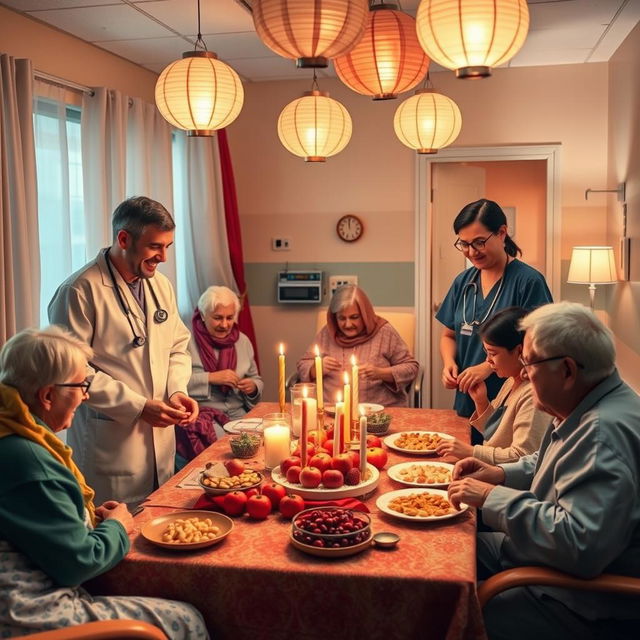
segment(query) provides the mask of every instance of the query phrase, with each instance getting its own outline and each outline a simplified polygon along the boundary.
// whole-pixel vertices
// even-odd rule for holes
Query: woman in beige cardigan
[[[519,307],[509,307],[494,315],[479,331],[489,364],[499,377],[507,378],[495,399],[489,403],[486,386],[483,381],[468,390],[475,404],[475,410],[470,419],[470,424],[483,434],[484,444],[469,445],[457,439],[442,441],[436,450],[439,456],[447,455],[460,459],[472,456],[494,465],[516,461],[521,457],[536,451],[552,417],[534,406],[530,382],[521,378],[522,367],[519,360],[521,355],[524,332],[519,330],[519,322],[529,312]]]

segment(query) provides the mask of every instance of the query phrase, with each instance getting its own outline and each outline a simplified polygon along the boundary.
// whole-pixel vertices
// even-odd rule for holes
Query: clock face
[[[337,232],[339,237],[344,241],[349,242],[353,242],[359,239],[362,235],[364,228],[363,224],[357,216],[353,215],[345,215],[337,222]]]

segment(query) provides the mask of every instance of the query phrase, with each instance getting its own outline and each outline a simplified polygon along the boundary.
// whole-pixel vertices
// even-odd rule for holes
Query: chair
[[[167,636],[158,628],[148,623],[135,620],[117,619],[90,622],[74,626],[22,636],[30,640],[168,640]]]
[[[640,578],[609,574],[603,574],[591,579],[581,579],[559,571],[543,567],[529,566],[525,566],[503,571],[490,577],[478,587],[478,597],[482,608],[489,600],[503,591],[514,588],[529,585],[550,586],[576,590],[602,592],[640,596]]]

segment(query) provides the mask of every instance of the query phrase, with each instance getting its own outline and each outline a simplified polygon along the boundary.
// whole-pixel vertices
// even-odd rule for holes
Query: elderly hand
[[[482,415],[489,405],[486,383],[483,381],[473,385],[469,388],[468,392],[474,403],[476,408],[477,416]]]
[[[441,377],[442,381],[444,387],[448,389],[456,389],[458,385],[458,367],[455,363],[451,363],[453,364],[447,365],[443,368]]]
[[[492,465],[473,457],[469,457],[461,460],[456,463],[452,472],[452,479],[455,481],[467,477],[473,478],[495,485],[503,483],[505,478],[504,470],[500,467]]]
[[[181,408],[176,408],[175,404],[170,405],[160,400],[147,400],[140,416],[140,418],[155,427],[167,427],[180,422],[188,418],[188,413]]]
[[[96,508],[96,519],[100,522],[112,519],[119,521],[122,525],[128,534],[133,532],[134,525],[131,513],[129,512],[125,503],[121,503],[114,501],[107,501],[100,506]]]
[[[254,381],[250,378],[246,377],[238,381],[237,387],[240,391],[246,395],[250,396],[255,394],[257,387]]]
[[[442,440],[435,449],[438,456],[452,456],[459,460],[473,455],[473,446],[465,443],[456,438],[452,440]]]
[[[336,359],[330,356],[324,356],[322,360],[323,372],[339,371],[342,368],[340,362]],[[315,376],[315,369],[314,374]]]
[[[236,388],[240,379],[236,372],[228,369],[208,373],[208,378],[209,384],[221,386],[229,386]]]
[[[457,378],[457,382],[458,390],[464,393],[468,393],[470,388],[482,382],[491,374],[492,370],[488,363],[484,362],[466,369],[459,374]]]
[[[448,492],[448,496],[449,500],[456,509],[460,510],[460,503],[463,502],[471,506],[481,508],[491,490],[495,488],[495,485],[473,478],[468,477],[461,480],[454,481],[449,485]]]
[[[367,379],[376,380],[382,379],[382,368],[376,366],[371,364],[364,364],[359,366],[359,374],[363,379]]]
[[[199,407],[198,402],[181,392],[175,392],[170,398],[169,403],[177,409],[183,409],[186,415],[181,421],[176,423],[179,426],[186,426],[194,423],[198,416],[199,412]]]

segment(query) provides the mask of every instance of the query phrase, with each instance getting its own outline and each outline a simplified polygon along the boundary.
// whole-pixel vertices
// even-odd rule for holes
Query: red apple
[[[326,470],[331,468],[332,458],[328,453],[322,452],[314,455],[309,461],[309,466],[318,468],[322,473]]]
[[[229,476],[233,476],[240,475],[245,469],[245,464],[240,460],[234,457],[233,459],[225,461],[224,465],[228,472]]]
[[[300,482],[304,488],[313,488],[317,487],[320,483],[322,479],[322,473],[318,468],[310,466],[306,466],[301,470],[300,475]]]
[[[324,429],[320,430],[320,436],[318,439],[318,431],[314,429],[309,433],[308,437],[308,441],[312,443],[317,446],[321,446],[327,439],[327,435]]]
[[[367,458],[367,462],[371,464],[380,470],[384,467],[387,461],[388,456],[386,451],[379,447],[369,447],[366,452]]]
[[[223,507],[226,513],[233,516],[241,515],[244,512],[248,499],[245,493],[241,491],[235,491],[225,494],[223,501]]]
[[[260,492],[258,488],[251,488],[244,492],[248,499],[255,495],[260,495]]]
[[[328,469],[323,472],[322,477],[322,483],[326,488],[331,489],[341,487],[344,483],[344,476],[342,472],[335,469]]]
[[[351,458],[352,462],[352,467],[359,467],[360,461],[360,455],[358,451],[354,450],[350,450],[345,453]]]
[[[380,438],[374,435],[370,434],[365,437],[367,438],[366,439],[367,447],[382,447],[382,442]]]
[[[312,443],[308,442],[307,445],[307,453],[309,458],[315,455],[316,451],[315,447]],[[292,455],[293,456],[301,457],[301,448],[299,444],[293,452]]]
[[[285,477],[288,470],[291,466],[300,466],[301,461],[299,457],[295,456],[290,456],[292,457],[287,458],[281,462],[280,467],[280,471]]]
[[[272,508],[272,504],[268,497],[264,495],[257,495],[248,499],[246,507],[247,513],[251,518],[261,520],[266,518],[271,512]]]
[[[328,439],[323,443],[322,448],[324,450],[331,454],[333,453],[334,442],[333,439]]]
[[[278,506],[280,501],[286,494],[285,488],[281,485],[274,483],[263,485],[262,490],[262,495],[268,497],[272,504],[275,510]]]
[[[344,476],[353,466],[353,462],[352,459],[347,453],[342,453],[332,458],[332,468],[341,471]]]
[[[333,439],[334,433],[334,425],[330,424],[325,428],[326,436],[327,434],[327,439]]]
[[[279,510],[283,517],[290,519],[299,512],[305,509],[305,505],[304,501],[300,496],[292,494],[288,494],[280,501]]]
[[[296,484],[300,482],[300,474],[302,469],[300,465],[295,465],[288,468],[286,475],[287,482]]]

